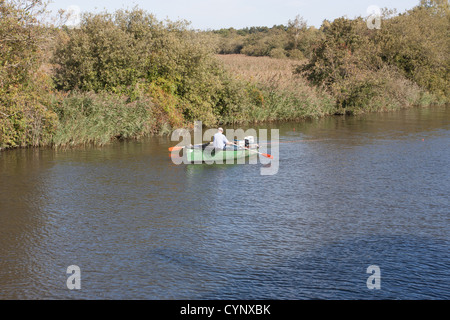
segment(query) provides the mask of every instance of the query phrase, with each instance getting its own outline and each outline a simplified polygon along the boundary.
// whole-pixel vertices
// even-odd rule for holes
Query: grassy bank
[[[217,55],[223,63],[225,69],[238,79],[253,84],[260,95],[260,104],[247,109],[242,110],[245,119],[250,122],[282,120],[296,120],[306,118],[313,118],[325,116],[333,113],[335,104],[334,98],[323,90],[310,86],[304,77],[293,73],[297,64],[294,60],[265,57],[253,57],[239,54]]]
[[[52,145],[56,147],[61,147],[90,144],[97,145],[103,145],[108,143],[113,139],[128,139],[137,138],[155,133],[161,131],[152,111],[153,105],[149,100],[138,100],[130,103],[123,97],[103,93],[99,94],[89,93],[74,93],[62,99],[53,101],[52,110],[58,115],[58,128],[55,133],[52,140]]]
[[[340,90],[348,94],[349,105],[343,105],[341,92],[329,90],[324,86],[313,85],[306,77],[297,71],[308,63],[308,60],[297,61],[293,60],[267,57],[254,57],[241,54],[217,55],[223,63],[225,68],[237,78],[254,84],[258,87],[265,102],[246,115],[249,121],[292,120],[311,117],[320,117],[328,115],[353,114],[359,114],[367,112],[391,111],[414,106],[428,106],[445,102],[394,71],[387,68],[378,70],[372,73],[356,70],[356,74],[348,77],[340,83]]]
[[[135,139],[152,134],[169,134],[174,128],[189,127],[197,120],[207,126],[274,121],[287,121],[341,114],[356,114],[394,110],[414,106],[426,106],[449,101],[448,14],[448,5],[441,1],[422,2],[404,15],[390,17],[385,13],[382,30],[370,30],[362,18],[350,19],[340,18],[330,23],[325,21],[320,29],[307,28],[303,20],[291,21],[288,27],[256,28],[237,33],[223,30],[219,33],[192,30],[186,21],[159,21],[151,14],[138,8],[113,12],[83,13],[79,28],[69,28],[62,23],[55,25],[42,24],[45,2],[38,0],[27,0],[28,6],[23,6],[20,1],[7,0],[0,2],[0,143],[0,149],[33,146],[52,146],[103,145],[117,139]],[[243,46],[235,41],[244,41],[243,54],[217,55],[229,51],[220,47],[232,45],[231,53]],[[224,41],[217,41],[218,33]],[[428,33],[420,32],[423,26]]]

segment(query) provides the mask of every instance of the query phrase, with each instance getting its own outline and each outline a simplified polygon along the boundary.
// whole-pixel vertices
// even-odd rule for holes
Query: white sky
[[[412,8],[418,4],[420,0],[399,0],[395,1],[377,0],[343,0],[339,1],[325,0],[243,0],[152,0],[148,1],[138,0],[125,1],[121,0],[101,0],[97,1],[81,0],[53,0],[48,9],[56,12],[60,9],[67,9],[71,6],[77,6],[83,11],[95,12],[107,10],[111,12],[117,9],[131,8],[136,5],[155,15],[160,20],[168,18],[172,20],[184,19],[190,21],[193,28],[202,30],[234,27],[235,29],[254,26],[271,26],[281,24],[287,25],[288,20],[293,19],[298,13],[310,24],[319,28],[324,19],[333,20],[339,17],[346,16],[352,18],[359,16],[368,17],[367,8],[374,5],[383,8],[396,9],[400,13]]]

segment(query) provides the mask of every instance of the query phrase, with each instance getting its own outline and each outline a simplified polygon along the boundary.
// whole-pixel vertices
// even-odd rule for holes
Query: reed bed
[[[267,57],[253,57],[240,54],[232,54],[228,55],[217,55],[218,59],[223,63],[224,68],[234,75],[239,80],[246,81],[255,85],[259,88],[264,96],[264,104],[256,108],[254,107],[247,111],[247,118],[257,121],[294,120],[306,118],[315,118],[333,114],[335,111],[335,102],[332,96],[320,88],[310,86],[307,80],[298,74],[294,74],[294,70],[301,62],[288,59],[282,59]]]

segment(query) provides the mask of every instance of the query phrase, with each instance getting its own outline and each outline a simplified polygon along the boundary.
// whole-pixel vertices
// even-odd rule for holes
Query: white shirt
[[[224,149],[224,148],[228,142],[228,140],[225,135],[224,135],[220,132],[219,132],[214,135],[213,143],[213,147],[219,149]]]

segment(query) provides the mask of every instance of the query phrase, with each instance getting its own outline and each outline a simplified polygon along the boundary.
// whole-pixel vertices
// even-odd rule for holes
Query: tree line
[[[267,27],[248,27],[241,29],[232,28],[215,30],[211,31],[217,38],[219,54],[242,54],[250,56],[267,56],[275,58],[288,58],[300,60],[310,56],[312,52],[313,44],[321,39],[323,35],[320,30],[312,26],[307,26],[307,21],[298,14],[293,20],[289,20],[287,25],[275,25],[271,28]]]
[[[442,100],[448,99],[450,86],[449,79],[449,51],[450,47],[449,26],[449,5],[447,0],[421,0],[417,6],[401,14],[396,14],[395,10],[383,9],[380,18],[383,25],[378,29],[368,28],[366,20],[361,17],[350,19],[342,17],[331,22],[325,20],[319,29],[307,25],[307,21],[299,15],[285,25],[276,25],[271,28],[263,27],[254,27],[237,30],[233,28],[212,31],[218,38],[218,54],[242,54],[252,56],[266,56],[299,60],[299,67],[295,71],[306,76],[313,85],[325,87],[336,96],[339,106],[358,105],[362,107],[379,93],[374,87],[383,87],[382,81],[389,78],[410,82],[435,95]]]
[[[363,18],[340,18],[330,22],[325,20],[320,28],[308,27],[303,17],[297,16],[286,25],[207,31],[196,31],[185,21],[156,20],[155,16],[137,7],[113,12],[83,13],[77,28],[66,26],[62,11],[59,22],[48,22],[45,0],[0,0],[0,149],[28,146],[61,146],[87,144],[101,145],[119,138],[134,138],[157,133],[168,133],[174,128],[187,126],[195,120],[211,125],[262,120],[292,120],[320,115],[387,110],[412,105],[429,105],[433,103],[447,103],[449,95],[449,8],[447,0],[421,0],[417,6],[399,15],[384,9],[381,30],[369,29]],[[270,81],[254,81],[239,78],[225,67],[217,55],[231,53],[297,61],[291,75],[299,80],[300,86],[273,86]]]

